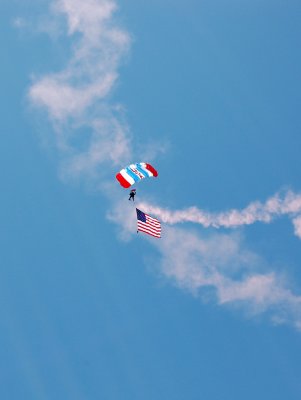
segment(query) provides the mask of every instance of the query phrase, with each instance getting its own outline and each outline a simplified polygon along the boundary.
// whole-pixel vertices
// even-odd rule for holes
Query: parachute
[[[130,165],[126,167],[116,174],[116,179],[119,181],[120,185],[124,187],[124,188],[128,188],[137,182],[147,177],[152,177],[152,176],[156,177],[158,176],[158,172],[156,171],[154,167],[147,163],[142,162],[140,163],[130,164]]]

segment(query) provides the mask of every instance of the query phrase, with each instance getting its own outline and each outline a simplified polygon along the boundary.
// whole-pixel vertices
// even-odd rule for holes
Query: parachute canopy
[[[144,178],[153,176],[156,177],[158,176],[158,173],[150,164],[142,162],[140,163],[130,164],[130,165],[126,167],[116,174],[116,179],[119,181],[120,185],[124,187],[124,188],[128,188],[137,182]]]

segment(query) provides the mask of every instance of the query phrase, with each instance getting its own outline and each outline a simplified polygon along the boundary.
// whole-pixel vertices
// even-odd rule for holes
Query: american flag
[[[161,226],[160,222],[156,219],[146,214],[140,210],[136,208],[137,216],[137,232],[139,231],[144,232],[152,236],[159,238],[161,237]]]

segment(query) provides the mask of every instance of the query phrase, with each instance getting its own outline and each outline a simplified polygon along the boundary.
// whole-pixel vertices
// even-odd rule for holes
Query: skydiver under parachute
[[[123,188],[129,188],[144,178],[157,177],[158,173],[155,168],[151,165],[144,162],[139,163],[131,164],[119,171],[116,175],[117,180]],[[146,233],[149,235],[159,238],[161,237],[161,226],[159,221],[152,217],[144,213],[136,208],[137,214],[137,234],[139,230]],[[128,201],[132,200],[135,201],[136,189],[131,189],[130,191]]]
[[[130,192],[128,201],[129,200],[133,200],[134,202],[134,198],[136,194],[136,189],[132,189]]]
[[[144,162],[139,163],[131,164],[120,171],[116,174],[116,178],[122,187],[128,188],[137,183],[141,180],[145,178],[156,177],[158,176],[158,172],[156,170],[153,166],[149,164]],[[134,200],[136,193],[136,189],[131,189],[128,200]]]

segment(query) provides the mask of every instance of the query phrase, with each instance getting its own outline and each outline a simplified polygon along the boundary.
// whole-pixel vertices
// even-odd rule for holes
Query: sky
[[[1,186],[0,273],[0,399],[75,400],[166,400],[237,400],[244,399],[299,400],[301,395],[301,192],[300,151],[301,105],[300,2],[276,0],[201,0],[150,1],[98,0],[3,0],[0,6],[1,78],[0,161]],[[123,189],[114,177],[128,163],[150,162],[158,170],[159,176],[138,183],[135,203],[128,201],[128,190]],[[162,237],[158,239],[136,231],[136,207],[161,221]]]

